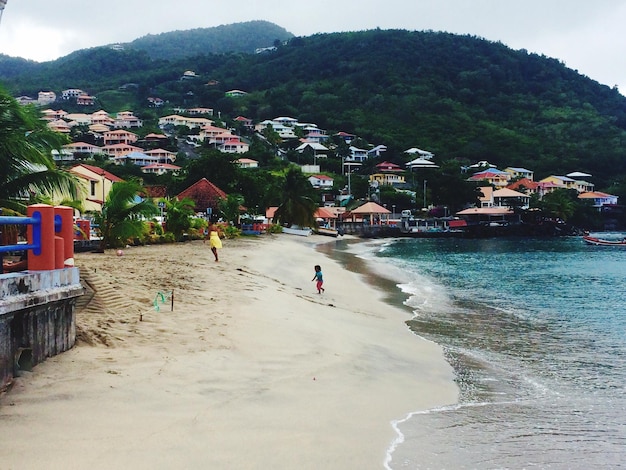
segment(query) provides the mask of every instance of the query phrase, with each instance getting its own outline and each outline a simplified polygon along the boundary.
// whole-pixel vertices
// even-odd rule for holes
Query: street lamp
[[[424,180],[423,185],[423,208],[426,209],[426,194],[427,180]]]
[[[392,218],[395,219],[395,209],[396,205],[394,203],[392,206]]]

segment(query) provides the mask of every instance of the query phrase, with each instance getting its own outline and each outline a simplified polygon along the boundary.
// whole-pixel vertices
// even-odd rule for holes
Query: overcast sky
[[[270,21],[298,36],[307,36],[317,33],[365,30],[373,28],[440,31],[474,35],[493,41],[499,41],[514,49],[524,49],[558,59],[580,73],[611,87],[617,84],[622,94],[626,93],[626,0],[318,0],[312,3],[293,0],[241,0],[237,2],[220,0],[110,0],[103,2],[80,0],[8,0],[0,25],[0,53],[40,61],[52,60],[76,50],[119,42],[128,42],[147,34],[216,26],[254,20]]]

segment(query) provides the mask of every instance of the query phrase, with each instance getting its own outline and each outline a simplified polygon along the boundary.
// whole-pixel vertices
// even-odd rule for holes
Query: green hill
[[[139,112],[149,96],[159,96],[174,106],[209,106],[228,118],[241,114],[256,120],[288,116],[315,123],[331,132],[344,131],[354,133],[373,144],[385,144],[388,148],[386,159],[402,163],[406,158],[402,151],[415,146],[433,151],[439,161],[454,160],[460,165],[484,159],[501,167],[516,166],[534,170],[536,175],[563,174],[576,170],[591,173],[597,188],[608,188],[626,178],[626,98],[615,89],[602,85],[566,67],[561,61],[474,37],[444,33],[395,30],[368,31],[295,37],[268,53],[231,52],[180,57],[165,54],[157,60],[146,50],[98,48],[80,51],[58,60],[33,67],[23,74],[5,73],[0,62],[0,78],[14,95],[34,93],[41,89],[82,88],[96,96],[130,82],[137,84],[129,98]],[[223,92],[237,88],[249,93],[244,98],[226,98]],[[197,80],[180,80],[184,70],[194,70]],[[191,48],[191,44],[180,43],[177,48]]]

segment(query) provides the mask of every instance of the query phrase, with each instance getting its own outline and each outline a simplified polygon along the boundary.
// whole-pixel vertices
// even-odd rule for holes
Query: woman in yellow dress
[[[216,263],[219,261],[218,254],[217,250],[222,248],[222,244],[220,236],[221,229],[215,224],[211,224],[208,229],[208,237],[211,250],[214,255]],[[206,237],[205,240],[206,243]]]

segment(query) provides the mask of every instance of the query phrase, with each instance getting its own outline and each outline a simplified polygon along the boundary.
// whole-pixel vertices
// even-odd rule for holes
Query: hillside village
[[[285,144],[299,154],[308,156],[312,163],[299,165],[312,186],[319,191],[319,205],[338,208],[334,215],[345,212],[345,207],[351,198],[350,175],[360,173],[364,163],[370,160],[377,162],[368,176],[370,190],[368,194],[372,201],[380,202],[378,188],[385,186],[410,194],[418,207],[422,204],[424,211],[434,208],[427,202],[426,179],[423,179],[423,200],[417,202],[413,172],[438,167],[431,152],[414,147],[404,152],[407,161],[404,166],[384,160],[387,147],[383,144],[365,144],[355,135],[340,131],[331,134],[313,123],[303,123],[292,117],[280,117],[256,123],[241,115],[232,120],[238,127],[227,128],[221,116],[215,119],[213,108],[173,108],[174,114],[159,116],[157,124],[161,132],[142,133],[144,123],[131,110],[110,114],[104,110],[87,113],[69,113],[60,109],[42,109],[42,116],[50,129],[68,135],[74,134],[71,129],[82,128],[82,136],[89,136],[90,143],[76,138],[53,155],[55,160],[66,165],[80,162],[70,169],[82,179],[88,195],[84,205],[86,211],[100,211],[116,175],[86,164],[85,160],[111,161],[118,165],[135,164],[143,173],[161,175],[168,173],[176,175],[183,169],[175,163],[179,152],[200,147],[214,148],[221,152],[241,156],[234,161],[243,169],[259,168],[259,162],[246,156],[250,148],[249,137],[252,133],[269,144],[272,139],[278,157],[286,159]],[[589,201],[598,211],[617,206],[618,197],[595,190],[589,174],[573,171],[566,175],[548,175],[536,181],[533,170],[511,166],[501,170],[485,161],[460,168],[467,180],[475,183],[481,188],[480,207],[470,207],[456,214],[461,217],[501,217],[514,208],[528,209],[531,197],[540,199],[558,189],[575,189],[579,199]],[[69,102],[88,109],[95,107],[96,99],[80,89],[62,90],[59,101],[53,91],[41,91],[36,101],[24,96],[16,99],[23,104],[35,103],[41,107],[55,103]],[[333,173],[324,169],[327,159],[340,160],[341,175],[348,178],[348,186],[336,188]],[[152,97],[148,99],[152,108],[164,109],[164,100]],[[184,140],[174,131],[182,127],[190,131]],[[246,91],[230,90],[228,96],[243,96]],[[211,182],[219,192],[219,182]],[[392,218],[396,217],[396,208],[394,204]],[[208,207],[198,207],[198,211],[205,211]],[[406,180],[410,175],[414,184]],[[364,148],[356,147],[356,141]],[[244,131],[241,136],[236,129]],[[186,76],[194,72],[186,71]]]

